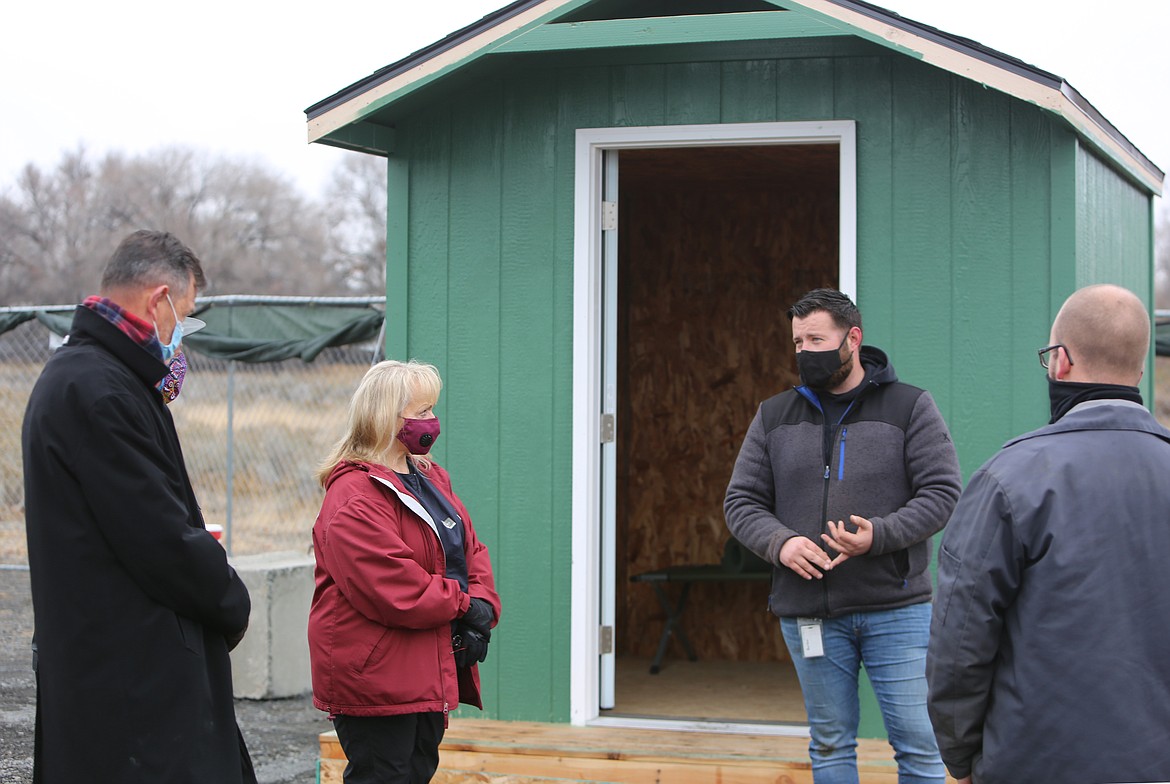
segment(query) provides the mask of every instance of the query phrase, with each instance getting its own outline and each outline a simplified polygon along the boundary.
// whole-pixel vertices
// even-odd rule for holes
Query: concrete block
[[[311,690],[307,629],[308,615],[314,587],[314,558],[300,553],[280,552],[230,558],[231,563],[249,590],[251,601],[251,613],[248,631],[243,640],[231,654],[235,698],[268,699],[303,695]]]

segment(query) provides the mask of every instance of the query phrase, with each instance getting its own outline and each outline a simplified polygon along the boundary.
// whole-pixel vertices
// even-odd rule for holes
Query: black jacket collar
[[[153,356],[130,337],[101,315],[89,308],[79,305],[75,312],[70,332],[66,339],[66,345],[81,345],[87,342],[97,343],[124,364],[147,385],[155,387],[169,371],[169,366]]]

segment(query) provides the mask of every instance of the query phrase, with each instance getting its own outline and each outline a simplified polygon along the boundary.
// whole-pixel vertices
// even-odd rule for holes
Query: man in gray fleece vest
[[[929,392],[899,382],[885,353],[862,343],[861,314],[847,295],[832,289],[817,289],[808,293],[788,310],[802,385],[763,401],[748,429],[727,490],[724,512],[732,536],[774,565],[769,607],[778,617],[802,687],[811,732],[810,753],[815,784],[857,783],[856,737],[859,721],[858,672],[863,663],[879,702],[902,782],[944,782],[945,774],[926,709],[925,659],[931,616],[930,536],[944,527],[962,488],[959,467],[950,434]]]

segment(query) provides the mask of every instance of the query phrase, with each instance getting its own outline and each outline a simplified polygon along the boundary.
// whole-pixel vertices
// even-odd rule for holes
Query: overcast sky
[[[40,0],[7,4],[0,55],[2,126],[0,133],[0,190],[7,188],[27,161],[52,167],[64,152],[83,145],[94,155],[114,150],[137,154],[174,144],[247,159],[258,158],[285,174],[308,195],[316,197],[342,152],[306,142],[305,108],[394,61],[507,4],[501,0],[333,0],[316,6],[264,0],[203,0],[197,4],[137,0]],[[1170,0],[979,0],[881,0],[877,3],[910,18],[977,41],[1064,77],[1162,169],[1170,169],[1170,62],[1166,55],[1170,23]]]

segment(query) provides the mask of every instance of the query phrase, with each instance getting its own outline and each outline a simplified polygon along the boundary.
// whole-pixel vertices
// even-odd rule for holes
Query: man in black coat
[[[229,650],[243,637],[249,618],[250,597],[219,543],[207,532],[185,466],[177,434],[166,403],[178,393],[186,364],[179,349],[186,317],[205,281],[199,259],[170,233],[138,231],[126,238],[113,253],[103,275],[100,294],[79,305],[66,341],[46,365],[30,397],[23,426],[26,525],[35,622],[37,717],[34,781],[55,784],[80,782],[242,784],[256,781],[235,719]]]

